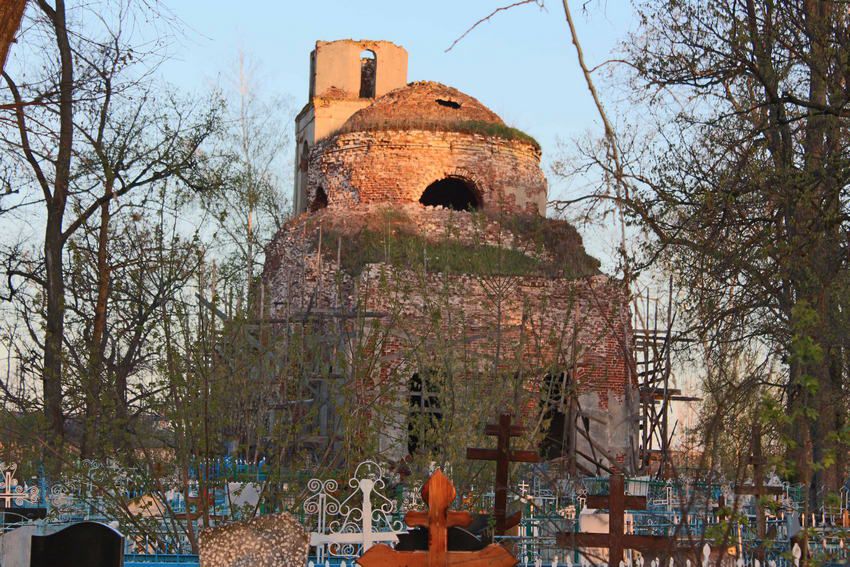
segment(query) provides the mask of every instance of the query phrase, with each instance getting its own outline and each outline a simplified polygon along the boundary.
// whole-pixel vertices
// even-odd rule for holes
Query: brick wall
[[[308,203],[314,198],[318,187],[323,187],[330,205],[347,206],[362,203],[389,202],[417,202],[428,185],[449,176],[461,177],[472,183],[482,199],[484,209],[522,213],[545,214],[547,183],[539,165],[541,152],[528,142],[478,134],[425,130],[379,131],[340,133],[318,144],[311,151],[308,173]]]
[[[335,206],[296,218],[284,228],[268,251],[264,278],[273,306],[273,316],[281,318],[306,310],[353,309],[380,315],[380,323],[392,331],[383,343],[381,356],[387,362],[375,372],[374,381],[401,380],[421,361],[450,350],[474,378],[491,372],[498,351],[502,371],[509,373],[519,368],[527,377],[526,392],[537,390],[542,373],[572,368],[577,381],[583,413],[591,418],[594,440],[619,463],[624,461],[635,433],[636,393],[628,362],[628,349],[632,341],[628,305],[620,284],[603,275],[577,279],[537,276],[492,276],[428,273],[380,263],[367,265],[360,274],[345,274],[334,261],[336,247],[345,242],[323,240],[324,254],[317,253],[320,228],[339,230],[342,224],[355,233],[384,205],[372,204],[349,209]],[[425,207],[411,203],[397,206],[422,236],[497,244],[517,250],[524,246],[520,238],[507,237],[493,224],[467,213]],[[546,255],[546,250],[537,250],[535,254]]]

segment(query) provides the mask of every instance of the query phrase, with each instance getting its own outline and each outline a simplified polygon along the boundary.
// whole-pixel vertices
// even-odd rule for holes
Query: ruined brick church
[[[595,474],[603,467],[632,468],[637,434],[637,387],[628,357],[632,340],[628,302],[620,284],[599,272],[599,263],[587,254],[577,231],[565,221],[546,218],[547,182],[540,165],[541,150],[535,139],[509,126],[477,99],[437,82],[407,82],[407,51],[387,41],[319,41],[310,56],[309,101],[296,118],[294,213],[269,247],[263,278],[273,319],[290,324],[290,336],[316,337],[311,371],[321,376],[315,394],[326,411],[311,414],[317,439],[338,439],[344,427],[359,427],[362,440],[371,435],[382,458],[400,460],[430,447],[447,448],[419,427],[441,427],[446,436],[479,429],[499,410],[511,409],[539,434],[536,441],[546,459],[569,459],[579,472]]]

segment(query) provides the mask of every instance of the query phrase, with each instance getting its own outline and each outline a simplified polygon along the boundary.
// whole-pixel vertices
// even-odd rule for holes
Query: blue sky
[[[390,40],[406,48],[409,55],[409,81],[432,80],[451,85],[479,99],[510,124],[532,134],[543,146],[543,167],[549,179],[549,197],[555,199],[581,193],[582,180],[568,182],[551,175],[550,165],[564,152],[557,146],[560,139],[569,148],[572,141],[589,133],[598,138],[602,132],[597,113],[578,66],[561,5],[559,0],[546,0],[544,9],[533,3],[498,13],[471,32],[449,52],[445,50],[477,21],[514,0],[159,0],[150,4],[180,29],[176,30],[170,24],[150,19],[149,11],[133,24],[135,35],[130,41],[140,41],[147,49],[158,50],[161,41],[171,38],[165,60],[158,70],[162,78],[184,92],[203,96],[216,86],[233,89],[237,84],[239,52],[246,54],[251,70],[251,79],[263,97],[289,101],[281,108],[282,118],[292,117],[307,102],[309,55],[316,41],[348,38]],[[570,0],[588,64],[593,67],[611,56],[638,23],[630,0]],[[606,218],[603,226],[579,227],[589,252],[603,261],[603,269],[611,272],[615,269],[619,231]],[[623,98],[622,82],[613,93],[610,82],[598,81],[604,99]],[[99,9],[119,8],[115,0],[100,0],[81,13],[88,17]],[[8,67],[12,69],[27,56],[19,47],[13,49]],[[611,105],[609,115],[616,124],[622,116]],[[38,221],[24,220],[21,230],[38,225]],[[619,103],[618,111],[636,111]]]
[[[448,84],[478,98],[509,123],[535,136],[543,145],[545,165],[557,155],[556,139],[568,140],[599,127],[596,113],[577,64],[560,1],[547,0],[545,10],[531,4],[498,14],[474,30],[450,52],[444,52],[469,26],[498,7],[509,4],[511,0],[434,0],[414,2],[407,0],[314,0],[309,2],[289,0],[175,0],[166,4],[186,24],[187,34],[175,52],[176,58],[163,68],[168,80],[191,91],[214,82],[226,82],[229,74],[235,72],[239,48],[257,65],[256,78],[268,94],[289,96],[296,111],[306,102],[309,54],[316,41],[346,38],[391,40],[407,48],[409,55],[409,80],[432,80]],[[633,26],[634,18],[629,0],[593,0],[589,3],[590,17],[580,11],[581,2],[573,1],[573,9],[590,66],[605,59]],[[554,195],[562,190],[550,175]]]

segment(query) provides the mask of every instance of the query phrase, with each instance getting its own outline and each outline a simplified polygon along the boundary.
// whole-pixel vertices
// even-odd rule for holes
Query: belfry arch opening
[[[474,210],[480,208],[481,202],[473,185],[461,177],[448,177],[429,184],[418,201],[425,206],[440,206],[459,211]]]
[[[361,76],[359,98],[374,98],[376,89],[376,74],[377,58],[375,52],[367,49],[362,51],[360,55]]]

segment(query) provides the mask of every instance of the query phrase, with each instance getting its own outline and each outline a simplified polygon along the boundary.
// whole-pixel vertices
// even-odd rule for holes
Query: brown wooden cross
[[[671,551],[676,542],[675,537],[625,534],[624,529],[625,510],[646,510],[646,497],[625,495],[624,476],[620,474],[612,474],[609,479],[609,496],[587,496],[586,507],[608,509],[609,513],[609,533],[558,533],[558,542],[560,546],[573,549],[582,547],[601,548],[609,548],[609,567],[618,567],[623,557],[623,549],[632,549],[645,553],[649,552],[658,553]]]
[[[362,567],[443,567],[447,566],[482,567],[490,566],[499,567],[513,567],[518,561],[499,545],[492,544],[479,551],[448,551],[448,528],[455,526],[466,527],[472,522],[472,515],[467,512],[449,510],[449,506],[455,500],[456,492],[450,480],[438,468],[421,490],[422,498],[428,505],[428,511],[409,511],[405,517],[405,523],[412,527],[427,527],[429,532],[429,543],[427,551],[396,551],[386,545],[379,544],[372,547],[356,562]]]
[[[756,557],[764,564],[765,550],[763,546],[766,538],[766,517],[762,497],[769,495],[779,496],[784,494],[784,488],[780,486],[764,486],[764,467],[768,462],[763,456],[761,440],[761,425],[758,421],[753,428],[751,443],[751,453],[747,462],[753,467],[753,485],[739,485],[735,487],[735,495],[751,495],[756,496],[755,508],[756,512],[756,525],[757,537],[761,543],[756,550]]]
[[[511,517],[507,517],[507,496],[509,484],[509,462],[520,462],[535,463],[541,460],[538,454],[534,451],[510,449],[510,437],[520,437],[525,430],[519,425],[511,425],[512,418],[510,414],[505,413],[500,415],[498,424],[488,424],[485,429],[485,434],[497,437],[497,449],[467,448],[467,459],[474,460],[487,460],[496,461],[495,504],[494,508],[495,528],[496,535],[504,535],[507,530],[517,525],[521,518],[521,512],[514,513]]]

